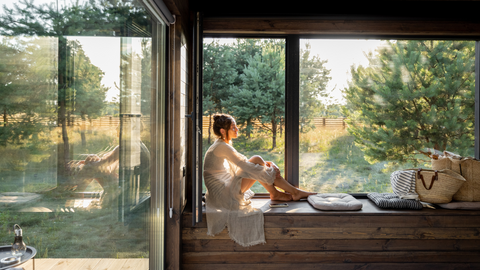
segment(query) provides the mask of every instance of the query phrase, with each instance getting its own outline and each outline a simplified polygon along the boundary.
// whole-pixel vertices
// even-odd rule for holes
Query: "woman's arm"
[[[226,159],[238,167],[238,168],[235,172],[237,176],[244,178],[254,179],[270,185],[274,182],[277,172],[275,168],[277,166],[270,162],[267,166],[267,162],[265,162],[265,165],[256,164],[251,162],[243,155],[239,153],[230,145],[225,144],[217,147],[216,151],[216,155]]]

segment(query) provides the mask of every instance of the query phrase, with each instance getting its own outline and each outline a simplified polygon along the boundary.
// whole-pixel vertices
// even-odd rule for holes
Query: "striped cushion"
[[[416,200],[410,199],[400,199],[397,195],[390,193],[378,193],[374,192],[369,194],[368,192],[367,197],[375,203],[378,207],[383,208],[409,209],[414,209],[419,210],[423,208],[422,202]]]

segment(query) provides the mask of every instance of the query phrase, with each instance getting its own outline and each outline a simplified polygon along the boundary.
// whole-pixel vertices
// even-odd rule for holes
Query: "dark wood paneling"
[[[294,240],[307,239],[394,239],[471,239],[480,240],[480,228],[380,228],[344,228],[340,227],[324,228],[319,227],[313,228],[265,228],[265,237],[267,240],[276,239]],[[207,228],[184,228],[182,234],[183,240],[208,239],[230,239],[227,231],[225,230],[214,237],[207,235]]]
[[[400,239],[378,240],[304,240],[300,241],[284,240],[269,240],[266,244],[247,247],[243,247],[228,239],[222,239],[208,240],[205,239],[201,240],[183,240],[183,252],[243,252],[266,251],[334,251],[429,251],[433,250],[444,251],[480,251],[480,241],[476,240],[410,240]]]
[[[301,265],[297,264],[229,264],[225,265],[213,264],[184,264],[182,268],[184,270],[221,270],[223,269],[234,270],[289,270],[294,269],[309,270],[313,269],[318,270],[376,270],[407,270],[455,270],[480,269],[480,264],[476,263],[444,263],[446,264],[438,263],[370,263],[358,264],[354,263],[334,264],[301,263]]]
[[[417,262],[430,263],[480,263],[480,257],[478,252],[468,252],[464,251],[456,252],[434,251],[400,252],[335,252],[327,251],[325,252],[250,252],[247,257],[245,253],[235,252],[218,252],[186,253],[183,254],[183,263],[188,264],[195,264],[216,263],[227,264],[256,263],[286,264],[303,263],[367,263],[371,262],[386,263],[395,263],[408,262],[413,263]]]
[[[350,19],[344,20],[300,19],[278,18],[205,18],[204,23],[204,33],[211,34],[219,34],[223,33],[238,34],[293,34],[342,35],[360,36],[375,35],[419,36],[455,36],[476,37],[480,36],[480,23],[476,21],[469,21],[466,17],[464,21],[421,20],[390,20],[386,19],[366,20],[358,20]]]
[[[469,227],[476,228],[480,226],[480,216],[457,216],[453,218],[449,216],[373,216],[367,219],[365,217],[357,216],[295,216],[291,215],[287,216],[282,215],[272,216],[264,216],[265,227],[272,228],[294,227],[298,228],[303,227],[340,227],[348,228],[377,227],[405,227],[406,223],[410,227],[422,228],[429,227],[445,228],[448,227]],[[191,227],[191,215],[185,215],[183,219],[183,227]],[[207,228],[206,217],[204,214],[203,222],[197,224],[196,228]]]

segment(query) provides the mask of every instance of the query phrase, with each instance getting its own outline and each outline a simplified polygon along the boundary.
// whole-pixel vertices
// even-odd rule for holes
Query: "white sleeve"
[[[252,179],[271,185],[273,184],[276,177],[276,173],[273,167],[269,167],[256,164],[249,162],[247,158],[243,155],[239,153],[231,146],[227,144],[222,144],[217,147],[216,155],[226,159],[238,167],[234,174],[243,178],[248,178]]]

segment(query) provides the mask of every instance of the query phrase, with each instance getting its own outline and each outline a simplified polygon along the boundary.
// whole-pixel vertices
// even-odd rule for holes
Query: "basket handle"
[[[437,170],[434,171],[435,173],[432,177],[430,184],[428,188],[427,187],[425,183],[423,175],[421,173],[422,168],[419,168],[417,172],[417,177],[421,179],[422,183],[426,190],[430,190],[433,186],[434,181],[438,180],[438,174]]]

